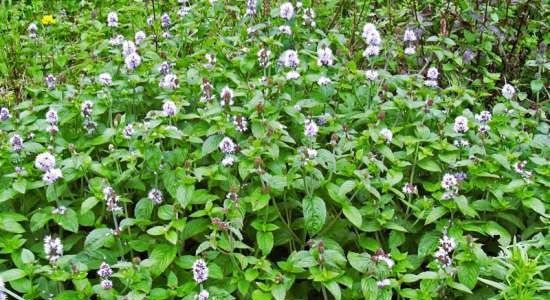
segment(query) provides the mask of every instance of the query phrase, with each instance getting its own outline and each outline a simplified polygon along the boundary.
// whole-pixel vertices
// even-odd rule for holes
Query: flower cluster
[[[163,194],[159,189],[155,188],[152,188],[148,193],[148,198],[156,204],[161,204],[163,201]]]
[[[101,280],[100,284],[103,289],[110,289],[114,286],[110,278],[113,273],[113,272],[109,264],[105,262],[102,262],[98,271],[97,272],[98,276],[102,279]]]
[[[434,255],[436,259],[441,265],[441,266],[445,268],[449,268],[452,264],[452,254],[456,247],[456,243],[454,239],[449,237],[445,232],[443,236],[439,241],[439,247],[435,253]]]
[[[532,172],[528,170],[526,170],[527,161],[523,160],[525,161],[520,161],[514,164],[514,169],[517,173],[521,175],[525,178],[529,178],[532,176]]]
[[[426,79],[424,83],[426,86],[433,87],[437,87],[438,85],[439,70],[435,67],[430,67],[427,72],[426,77]]]
[[[367,48],[363,52],[363,57],[367,58],[378,55],[380,51],[381,36],[375,25],[371,23],[366,23],[363,28],[362,36],[366,44],[367,44]]]
[[[42,178],[46,185],[50,185],[54,183],[63,176],[61,170],[55,167],[56,161],[55,157],[49,152],[45,152],[36,156],[35,161],[35,167],[40,170],[44,172],[44,173]]]
[[[92,115],[93,107],[94,105],[92,101],[86,100],[81,105],[81,115],[83,116],[84,120],[83,125],[86,130],[87,130],[88,134],[91,134],[95,131],[97,127],[97,123],[93,120]]]
[[[459,182],[457,178],[456,178],[454,174],[450,174],[448,173],[443,176],[441,183],[441,185],[446,192],[444,194],[442,199],[446,200],[450,199],[454,197],[458,194],[458,186]]]
[[[416,53],[416,48],[414,44],[417,40],[417,38],[416,34],[414,30],[409,28],[410,29],[406,29],[404,33],[403,40],[406,44],[406,47],[404,51],[405,55],[412,55]]]
[[[114,213],[122,210],[122,208],[120,205],[120,197],[112,187],[108,186],[103,189],[103,193],[104,199],[106,203],[107,210]]]
[[[48,235],[44,237],[44,252],[46,256],[47,259],[52,263],[56,262],[63,254],[63,245],[60,239],[58,238],[53,238],[49,235]]]
[[[204,282],[208,279],[208,273],[209,271],[206,262],[202,259],[198,259],[193,263],[192,268],[193,277],[196,283],[200,284]]]

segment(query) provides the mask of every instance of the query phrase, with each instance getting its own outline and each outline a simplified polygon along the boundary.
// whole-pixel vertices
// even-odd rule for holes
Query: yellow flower
[[[56,22],[52,15],[47,15],[42,17],[41,22],[44,25],[56,24],[54,23]]]

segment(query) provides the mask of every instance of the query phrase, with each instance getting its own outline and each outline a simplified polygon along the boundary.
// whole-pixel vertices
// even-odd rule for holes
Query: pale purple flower
[[[469,128],[468,125],[468,119],[463,116],[458,116],[455,120],[453,128],[456,133],[463,133],[467,132]]]
[[[172,64],[167,61],[165,61],[161,63],[159,67],[159,72],[164,75],[167,75],[171,73],[172,65]]]
[[[36,156],[35,161],[35,166],[36,168],[45,172],[51,169],[55,166],[56,162],[55,158],[52,154],[48,152],[44,152]]]
[[[288,35],[288,36],[292,35],[292,30],[290,26],[286,25],[282,25],[278,27],[280,33],[283,34]]]
[[[372,81],[376,80],[378,77],[378,71],[374,70],[366,70],[365,72],[365,76],[368,77],[366,78]]]
[[[122,133],[124,138],[129,139],[133,136],[134,132],[134,130],[132,124],[129,124],[124,128]]]
[[[478,130],[480,134],[487,134],[490,130],[490,126],[485,124],[481,124],[483,125],[480,125]]]
[[[279,61],[283,66],[288,67],[294,68],[298,66],[300,62],[299,58],[298,57],[298,53],[294,50],[287,50],[282,53],[282,54],[279,60]]]
[[[112,83],[112,78],[110,74],[108,73],[101,73],[99,76],[99,81],[101,85],[106,86],[110,86]]]
[[[130,55],[137,52],[137,48],[134,43],[130,40],[125,40],[122,44],[123,48],[122,52],[125,57]]]
[[[23,148],[23,140],[21,136],[17,134],[14,134],[10,139],[10,143],[13,151],[17,153],[21,152]]]
[[[313,27],[317,26],[316,25],[316,23],[314,19],[315,17],[315,11],[311,8],[305,8],[303,13],[304,25],[309,25]]]
[[[257,13],[257,0],[247,0],[246,3],[247,8],[246,9],[246,15],[253,16],[255,16]]]
[[[299,72],[295,71],[296,70],[292,70],[288,72],[285,77],[286,77],[286,80],[294,80],[299,78],[300,76]]]
[[[162,81],[160,81],[159,86],[160,87],[166,89],[177,89],[179,86],[179,82],[178,77],[174,74],[170,73],[170,74],[165,75]]]
[[[380,131],[380,134],[388,144],[391,143],[392,139],[393,139],[393,135],[392,131],[386,128],[385,128]]]
[[[163,114],[168,117],[173,117],[178,112],[178,108],[176,107],[175,103],[169,100],[163,104]]]
[[[404,194],[413,194],[418,192],[417,188],[414,184],[410,183],[407,183],[403,186],[402,190]]]
[[[248,129],[247,125],[248,125],[247,119],[243,116],[234,116],[233,119],[233,123],[237,131],[241,132],[241,133],[246,131]]]
[[[42,179],[47,185],[51,185],[57,181],[59,179],[63,177],[62,172],[60,169],[56,168],[50,168],[44,173]]]
[[[81,112],[82,116],[86,118],[90,118],[92,114],[94,103],[89,100],[85,100],[81,105]]]
[[[208,279],[208,268],[206,263],[203,259],[199,259],[194,262],[194,263],[192,267],[193,277],[195,281],[199,284],[202,283]]]
[[[318,85],[323,86],[325,86],[331,84],[332,82],[330,78],[324,76],[320,76],[322,77],[319,77],[318,82],[317,80]]]
[[[445,232],[443,236],[439,241],[439,247],[435,253],[434,254],[434,255],[436,259],[444,268],[449,268],[452,264],[452,253],[455,249],[456,247],[456,243],[454,239],[449,237],[448,236],[446,232]]]
[[[304,133],[307,137],[314,138],[318,133],[319,129],[316,123],[309,119],[305,120]]]
[[[98,271],[97,270],[97,275],[101,277],[102,278],[106,278],[110,277],[113,273],[113,272],[110,266],[107,262],[102,262]]]
[[[280,17],[284,19],[289,20],[294,16],[294,9],[293,5],[289,2],[285,2],[287,3],[283,3],[280,7]]]
[[[1,107],[3,108],[0,108],[0,121],[5,121],[11,118],[11,115],[9,109],[5,107]]]
[[[156,204],[161,204],[163,201],[163,194],[159,189],[155,188],[152,188],[148,193],[148,198]]]
[[[169,27],[171,22],[170,17],[167,13],[164,13],[161,17],[161,24],[162,28],[167,28]]]
[[[37,33],[37,28],[38,30],[36,23],[32,22],[34,23],[30,23],[27,28],[28,33],[32,35]]]
[[[109,40],[109,44],[115,46],[121,45],[124,41],[124,36],[123,36],[120,34],[117,35],[113,37]]]
[[[317,150],[310,148],[306,148],[304,152],[305,158],[307,160],[311,160],[316,158],[318,154]]]
[[[362,36],[366,43],[370,46],[376,46],[380,45],[381,41],[381,37],[379,32],[374,24],[370,23],[366,23],[363,28],[363,31]]]
[[[437,80],[438,76],[439,76],[439,72],[437,68],[435,67],[430,67],[427,72],[427,78],[433,80]]]
[[[141,57],[135,52],[125,57],[125,63],[126,67],[130,70],[133,70],[137,68],[141,63]]]
[[[120,196],[118,196],[116,192],[112,187],[108,186],[103,189],[104,200],[106,201],[106,206],[108,211],[113,212],[121,211],[122,209],[119,202],[120,202]]]
[[[107,23],[108,27],[113,27],[111,28],[118,27],[118,16],[116,12],[110,12],[107,17]]]
[[[139,45],[146,37],[146,35],[144,31],[137,31],[134,36],[135,44]]]
[[[270,63],[269,58],[270,60],[271,51],[267,49],[263,48],[261,48],[257,53],[259,65],[263,68],[266,68]]]
[[[438,85],[438,84],[437,80],[425,80],[424,84],[429,87],[437,87]]]
[[[100,284],[103,289],[111,289],[113,286],[113,284],[111,280],[107,279],[102,279],[100,283]]]
[[[182,18],[188,15],[191,10],[191,8],[187,6],[182,6],[178,11],[178,15],[181,19]]]
[[[320,66],[331,66],[333,63],[334,58],[332,50],[328,47],[320,47],[317,52],[318,57],[317,64]]]
[[[515,88],[511,85],[507,83],[502,87],[502,94],[505,98],[509,100],[513,98],[516,92]]]
[[[455,189],[458,184],[458,181],[456,177],[452,174],[445,174],[441,182],[441,185],[445,190],[450,191],[454,189]]]
[[[231,166],[234,164],[235,160],[234,156],[228,155],[224,157],[221,162],[222,166],[226,167]]]
[[[57,81],[56,77],[52,74],[48,74],[44,79],[45,82],[47,86],[50,90],[54,90],[56,86],[56,81]]]
[[[403,39],[406,42],[415,42],[417,39],[416,35],[414,31],[415,30],[410,29],[406,29],[404,34]]]
[[[229,106],[234,104],[233,98],[234,96],[233,90],[231,89],[227,86],[225,86],[222,90],[220,94],[220,104],[223,106],[229,105]]]
[[[213,54],[208,53],[204,55],[206,56],[205,57],[207,61],[207,62],[204,66],[209,69],[213,68],[215,65],[217,60],[215,54]]]
[[[201,290],[197,296],[197,300],[208,300],[209,296],[209,292],[206,290]]]
[[[44,239],[44,252],[46,256],[46,258],[51,262],[49,263],[53,263],[59,259],[63,254],[63,245],[60,239],[58,238],[52,238],[51,236],[47,235]]]
[[[520,161],[515,164],[514,166],[514,170],[525,178],[528,178],[532,176],[532,172],[527,170],[526,169],[527,161],[523,160],[525,161]]]
[[[53,124],[57,124],[58,120],[58,116],[56,111],[55,110],[50,108],[46,113],[45,115],[47,122],[53,125]]]
[[[369,45],[363,52],[363,56],[366,58],[368,58],[372,56],[376,56],[379,55],[380,51],[380,47],[376,45]]]
[[[390,285],[391,283],[391,282],[388,278],[384,279],[379,281],[377,281],[377,285],[379,288],[383,288]]]
[[[219,144],[219,148],[223,153],[228,154],[234,153],[237,149],[237,145],[234,143],[232,139],[228,137],[224,137],[220,143]]]
[[[416,52],[416,47],[414,46],[409,46],[405,48],[404,53],[406,55],[410,55],[408,56],[415,54]]]
[[[67,209],[65,206],[60,206],[52,209],[52,214],[64,215]]]
[[[481,123],[485,123],[489,122],[492,118],[492,114],[488,111],[483,111],[478,114],[475,115],[475,119],[479,122]]]

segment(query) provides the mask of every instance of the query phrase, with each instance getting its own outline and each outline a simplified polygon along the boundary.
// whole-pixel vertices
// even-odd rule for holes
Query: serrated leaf
[[[304,216],[306,229],[310,235],[314,235],[319,232],[325,223],[326,215],[326,209],[325,202],[321,198],[317,197],[305,197],[302,202],[303,214]]]
[[[152,262],[151,268],[151,272],[155,277],[163,273],[172,262],[176,256],[176,248],[174,245],[164,244],[159,244],[161,245],[156,245],[149,257]]]

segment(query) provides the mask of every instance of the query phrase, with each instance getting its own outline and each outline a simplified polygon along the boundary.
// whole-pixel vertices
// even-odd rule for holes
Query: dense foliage
[[[548,59],[550,13],[547,1],[363,1],[339,0],[288,2],[263,0],[231,1],[3,1],[0,13],[0,172],[0,299],[288,299],[545,299],[550,291],[550,163]]]

